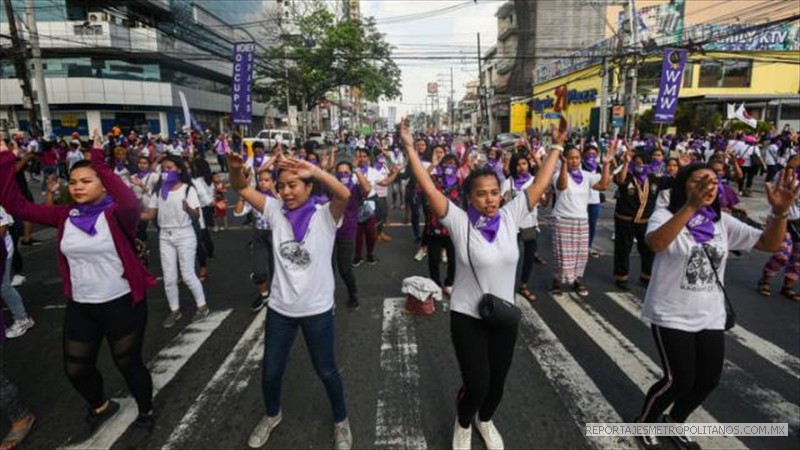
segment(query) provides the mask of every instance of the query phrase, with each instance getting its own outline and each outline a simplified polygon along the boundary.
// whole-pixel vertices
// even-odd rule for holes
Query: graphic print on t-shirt
[[[311,264],[311,256],[308,250],[304,247],[304,243],[292,240],[284,242],[280,245],[279,252],[282,258],[287,262],[286,269],[292,271],[301,271],[307,269]]]
[[[691,251],[683,278],[681,282],[681,289],[698,292],[699,291],[709,292],[717,289],[716,283],[716,279],[713,267],[718,267],[722,264],[723,254],[719,247],[712,245],[695,245]],[[709,254],[707,258],[704,246]],[[713,266],[709,262],[709,256]]]

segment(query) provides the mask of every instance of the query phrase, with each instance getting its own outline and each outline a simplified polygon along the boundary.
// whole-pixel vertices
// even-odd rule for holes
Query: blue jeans
[[[600,204],[588,204],[589,238],[589,246],[591,249],[595,235],[596,229],[596,225],[598,221],[600,212]]]
[[[268,416],[276,416],[280,411],[280,401],[282,378],[285,371],[290,350],[297,334],[298,326],[302,329],[314,369],[324,385],[333,410],[334,422],[339,423],[347,418],[343,386],[334,355],[334,314],[333,309],[321,314],[311,316],[295,318],[284,316],[270,308],[266,318],[265,348],[262,369],[262,392]]]
[[[12,273],[12,255],[6,256],[5,248],[0,254],[0,257],[6,258],[3,272],[0,276],[3,278],[0,281],[0,296],[8,307],[15,321],[27,319],[28,315],[25,309],[22,298],[16,289],[11,285]],[[0,238],[0,245],[5,246],[2,236]]]

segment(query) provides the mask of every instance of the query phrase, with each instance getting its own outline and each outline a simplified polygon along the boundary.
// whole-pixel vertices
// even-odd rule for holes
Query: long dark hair
[[[512,178],[516,178],[518,175],[517,168],[519,160],[526,160],[528,163],[528,173],[531,173],[531,164],[524,154],[515,152],[511,157],[509,163],[509,168],[508,166],[509,173]]]
[[[705,169],[712,170],[709,164],[701,163],[695,163],[679,170],[672,185],[668,210],[675,214],[685,205],[688,199],[688,195],[686,189],[687,182],[694,172]],[[721,217],[719,198],[719,191],[711,207],[717,214],[715,221],[718,221]]]
[[[191,177],[181,157],[174,155],[167,155],[162,162],[167,161],[171,161],[177,166],[179,174],[179,181],[187,186],[191,186]],[[152,194],[159,194],[163,181],[160,177],[158,181],[155,185],[152,190]]]

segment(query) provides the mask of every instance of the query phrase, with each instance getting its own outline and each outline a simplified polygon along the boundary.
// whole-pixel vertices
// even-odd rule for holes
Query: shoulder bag
[[[504,300],[490,293],[485,293],[481,286],[479,281],[471,259],[470,246],[470,238],[472,225],[468,222],[467,247],[468,259],[475,281],[482,293],[478,307],[478,311],[479,315],[486,325],[493,328],[498,327],[517,327],[521,317],[521,312],[519,308],[512,303]]]
[[[733,328],[735,324],[736,315],[731,302],[723,284],[721,283],[716,267],[711,259],[707,249],[707,245],[703,245],[702,248],[713,270],[716,282],[718,286],[724,295],[725,303],[726,320],[725,323],[724,330],[727,331]]]

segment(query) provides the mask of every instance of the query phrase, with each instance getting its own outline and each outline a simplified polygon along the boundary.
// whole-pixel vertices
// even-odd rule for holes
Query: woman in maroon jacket
[[[103,380],[95,364],[103,337],[108,340],[115,364],[123,375],[138,407],[139,415],[134,425],[132,440],[142,442],[153,431],[152,378],[142,359],[142,345],[147,316],[145,297],[146,290],[155,284],[155,279],[140,262],[132,244],[139,220],[139,203],[134,194],[105,163],[99,136],[96,132],[90,161],[82,161],[73,166],[69,175],[69,192],[76,205],[43,206],[28,201],[22,196],[14,179],[14,159],[5,142],[0,142],[0,203],[8,212],[25,220],[57,228],[57,257],[67,303],[63,332],[64,368],[71,383],[90,406],[84,427],[73,435],[74,441],[85,441],[119,409],[119,405],[106,397],[103,390]]]

